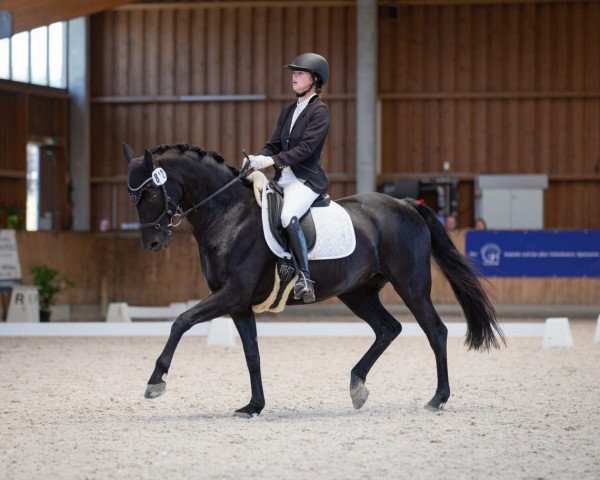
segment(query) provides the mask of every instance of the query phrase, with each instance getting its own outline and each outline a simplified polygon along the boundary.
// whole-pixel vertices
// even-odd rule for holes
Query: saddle
[[[246,177],[252,184],[256,202],[261,208],[261,217],[264,237],[269,248],[276,257],[273,291],[262,303],[251,307],[255,313],[267,311],[272,312],[283,312],[297,277],[294,263],[289,252],[287,237],[280,220],[283,203],[283,188],[275,182],[269,182],[262,172],[256,171]],[[351,254],[354,250],[356,242],[353,226],[347,211],[330,199],[329,195],[322,195],[316,199],[311,208],[299,221],[305,236],[309,253],[309,260],[322,260],[343,258]],[[317,208],[311,212],[313,207],[328,207],[326,208]]]
[[[287,237],[281,222],[281,212],[283,205],[283,199],[284,189],[275,181],[268,182],[269,194],[267,195],[268,205],[268,214],[270,230],[275,238],[284,249],[289,252]],[[306,239],[307,247],[309,252],[314,248],[316,241],[316,230],[312,214],[310,209],[299,220],[302,229]],[[331,199],[328,194],[322,194],[312,203],[311,208],[329,206]]]

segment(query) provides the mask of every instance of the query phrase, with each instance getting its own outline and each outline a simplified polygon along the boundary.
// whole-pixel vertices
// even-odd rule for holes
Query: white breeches
[[[283,170],[282,176],[278,182],[284,189],[284,202],[281,214],[281,221],[284,228],[288,226],[293,217],[301,218],[308,210],[314,201],[320,195],[305,185],[297,178],[289,167]]]

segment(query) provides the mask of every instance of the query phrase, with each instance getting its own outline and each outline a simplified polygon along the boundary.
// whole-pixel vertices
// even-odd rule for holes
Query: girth
[[[287,243],[288,243],[281,221],[281,213],[283,205],[283,198],[284,190],[276,181],[269,181],[269,188],[270,192],[267,196],[268,204],[269,226],[273,235],[286,251],[289,251]],[[310,208],[300,219],[300,225],[304,233],[309,253],[314,248],[316,241],[316,232],[314,223]],[[313,203],[310,207],[324,207],[330,205],[331,197],[327,194],[321,194]]]

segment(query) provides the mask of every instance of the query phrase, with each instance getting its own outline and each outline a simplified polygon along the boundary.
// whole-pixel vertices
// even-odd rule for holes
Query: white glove
[[[245,167],[246,169],[247,164],[251,162],[250,161],[248,157],[244,157],[244,159],[242,161],[242,171]]]
[[[272,157],[261,155],[251,155],[249,156],[252,168],[256,170],[260,170],[273,165],[274,161]]]

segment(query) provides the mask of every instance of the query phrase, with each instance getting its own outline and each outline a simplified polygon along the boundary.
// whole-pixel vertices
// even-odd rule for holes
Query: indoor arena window
[[[22,82],[64,89],[67,85],[66,58],[66,40],[67,30],[65,22],[59,22],[46,26],[40,27],[30,31],[18,33],[9,38],[0,40],[0,78]]]

